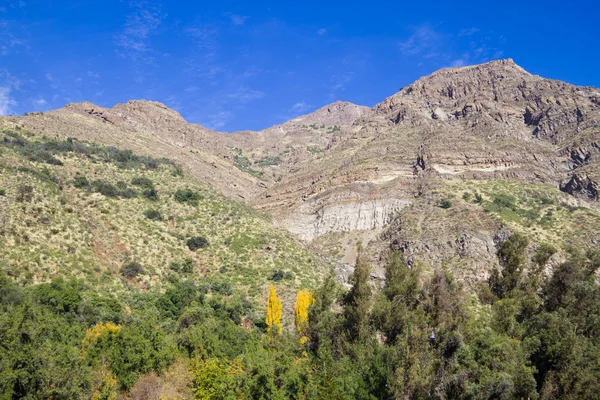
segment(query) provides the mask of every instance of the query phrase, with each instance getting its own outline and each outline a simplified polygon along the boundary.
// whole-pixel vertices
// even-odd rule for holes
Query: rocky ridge
[[[221,192],[269,212],[279,224],[315,246],[316,251],[326,252],[331,249],[331,234],[345,247],[331,259],[347,261],[357,241],[369,248],[375,262],[387,248],[402,249],[410,262],[420,260],[434,266],[451,260],[465,269],[487,269],[494,263],[496,240],[512,222],[499,211],[482,210],[487,201],[493,205],[495,192],[486,185],[491,182],[518,182],[536,187],[531,193],[547,191],[552,199],[568,206],[597,210],[600,176],[600,90],[589,87],[580,87],[530,74],[509,59],[473,66],[440,70],[414,82],[370,109],[343,102],[336,102],[309,114],[259,132],[245,131],[224,135],[187,122],[177,113],[156,102],[133,101],[107,109],[84,103],[69,105],[63,109],[37,115],[4,119],[5,123],[18,123],[30,129],[52,134],[82,138],[174,159]],[[459,199],[463,190],[483,193],[483,200],[477,204]],[[448,210],[440,209],[439,203],[445,196],[453,200],[454,206]],[[515,206],[530,207],[516,199]],[[591,234],[587,241],[600,239]]]

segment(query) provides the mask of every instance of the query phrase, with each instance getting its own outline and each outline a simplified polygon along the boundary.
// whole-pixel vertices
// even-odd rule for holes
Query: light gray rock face
[[[382,227],[389,223],[394,213],[408,204],[405,200],[391,198],[379,199],[340,198],[335,200],[329,198],[327,205],[321,202],[306,204],[299,213],[294,213],[279,220],[280,224],[304,240],[309,242],[322,235],[333,232],[346,232],[358,230],[369,230]]]

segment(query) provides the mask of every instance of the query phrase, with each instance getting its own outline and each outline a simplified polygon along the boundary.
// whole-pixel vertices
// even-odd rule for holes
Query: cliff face
[[[600,173],[600,90],[588,87],[579,87],[529,74],[509,59],[468,67],[441,70],[420,79],[370,109],[339,101],[311,113],[259,132],[218,133],[186,122],[178,113],[156,102],[132,101],[106,110],[89,103],[72,104],[60,110],[17,118],[4,118],[4,123],[16,123],[43,133],[81,138],[153,155],[172,158],[186,166],[192,173],[226,195],[245,201],[271,214],[276,222],[310,243],[333,261],[348,262],[357,243],[361,242],[376,264],[386,249],[402,249],[409,262],[422,262],[432,266],[453,263],[480,280],[496,259],[496,247],[510,230],[527,229],[538,241],[561,241],[557,232],[572,232],[572,239],[589,244],[599,240],[595,219],[581,223],[586,217],[576,211],[580,206],[594,214],[598,208]]]

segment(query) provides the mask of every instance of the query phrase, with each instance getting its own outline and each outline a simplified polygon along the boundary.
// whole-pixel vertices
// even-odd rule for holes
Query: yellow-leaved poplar
[[[96,344],[98,340],[101,336],[105,334],[110,335],[115,335],[119,332],[121,328],[120,326],[110,322],[104,323],[100,322],[90,329],[87,329],[85,337],[83,341],[82,346],[81,352],[84,357],[88,349]]]
[[[306,341],[306,333],[308,326],[308,310],[310,305],[314,300],[313,296],[311,292],[305,289],[306,290],[299,290],[297,294],[296,302],[294,306],[295,325],[299,334],[301,335],[301,339],[300,339],[302,343]]]
[[[268,332],[271,333],[280,334],[282,330],[281,320],[282,312],[282,304],[281,300],[277,296],[276,291],[273,285],[270,286],[267,308],[266,323],[268,328]]]

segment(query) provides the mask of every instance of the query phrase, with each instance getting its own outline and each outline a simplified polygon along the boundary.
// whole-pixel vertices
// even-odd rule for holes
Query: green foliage
[[[452,207],[452,203],[451,200],[447,199],[442,199],[440,203],[440,207],[444,209],[448,209]]]
[[[256,161],[256,164],[260,166],[261,167],[265,167],[269,166],[278,165],[280,164],[281,160],[279,156],[266,156]]]
[[[79,175],[77,175],[74,179],[72,183],[73,186],[80,189],[87,188],[91,185],[90,184],[88,180],[85,176]]]
[[[522,273],[526,262],[526,248],[528,244],[528,239],[521,234],[515,233],[509,239],[504,242],[498,251],[498,258],[503,269],[501,273],[496,270],[492,272],[490,279],[490,286],[492,290],[500,299],[510,292],[515,289],[520,282]]]
[[[314,154],[324,153],[323,152],[324,150],[320,147],[316,146],[308,146],[306,149],[309,153]]]
[[[4,189],[0,189],[0,196],[5,196],[6,194],[6,190]]]
[[[241,149],[238,154],[233,155],[234,166],[242,171],[247,173],[258,178],[260,178],[264,175],[264,171],[258,171],[252,168],[250,160],[246,157],[241,155]]]
[[[124,277],[129,278],[133,278],[139,276],[142,272],[143,274],[143,268],[138,262],[134,261],[130,261],[125,264],[121,269],[121,273]]]
[[[188,204],[194,206],[198,206],[198,202],[200,199],[200,195],[196,192],[190,189],[179,189],[174,194],[174,199],[179,202]]]
[[[201,236],[193,236],[188,239],[186,243],[187,247],[191,250],[194,251],[198,249],[206,248],[209,244],[207,239]]]
[[[148,209],[144,211],[144,216],[147,218],[151,220],[159,221],[163,219],[163,217],[160,211],[155,209]]]
[[[140,156],[136,155],[130,150],[120,150],[111,146],[102,146],[95,144],[82,142],[75,139],[69,138],[65,140],[53,139],[47,139],[30,141],[22,136],[20,132],[16,132],[8,130],[3,130],[4,138],[0,142],[0,146],[6,147],[11,149],[17,153],[26,157],[35,162],[40,162],[53,165],[63,165],[62,161],[56,158],[57,155],[65,155],[69,153],[73,153],[96,159],[100,161],[110,162],[122,168],[140,168],[155,169],[162,164],[176,165],[167,159],[157,159],[145,156]]]
[[[349,280],[352,285],[352,287],[343,300],[344,306],[345,328],[348,333],[350,340],[364,340],[368,335],[370,330],[369,325],[369,311],[371,304],[372,289],[369,283],[370,267],[359,255],[353,272]]]

